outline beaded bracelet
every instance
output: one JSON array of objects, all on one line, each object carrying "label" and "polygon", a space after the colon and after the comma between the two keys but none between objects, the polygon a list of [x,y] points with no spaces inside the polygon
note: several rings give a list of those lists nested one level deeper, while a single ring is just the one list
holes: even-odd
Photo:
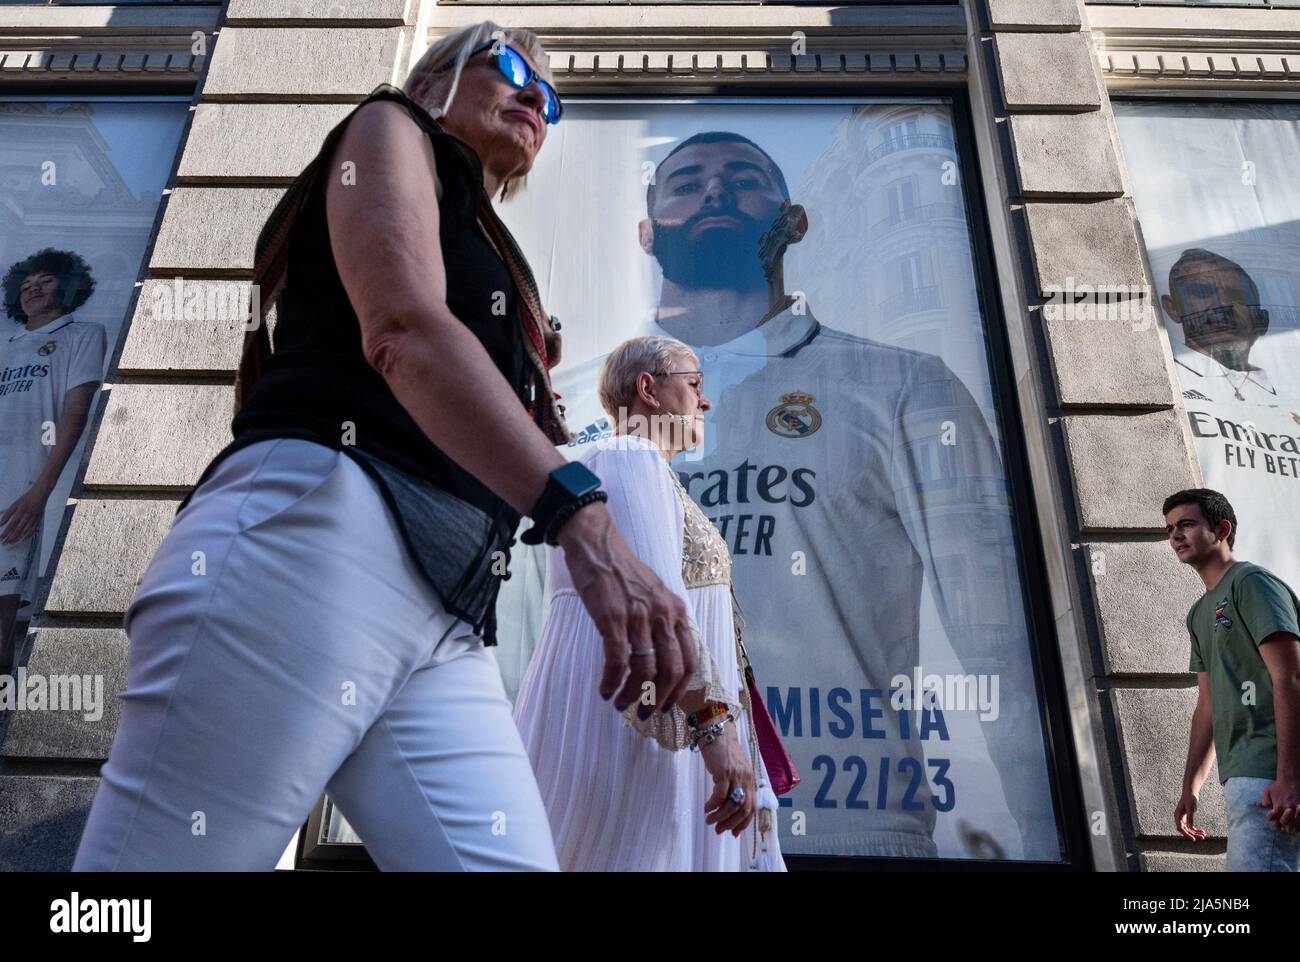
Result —
[{"label": "beaded bracelet", "polygon": [[727,707],[723,702],[706,703],[706,707],[697,712],[691,713],[687,719],[688,726],[693,729],[699,728],[701,724],[719,716],[727,713]]}]

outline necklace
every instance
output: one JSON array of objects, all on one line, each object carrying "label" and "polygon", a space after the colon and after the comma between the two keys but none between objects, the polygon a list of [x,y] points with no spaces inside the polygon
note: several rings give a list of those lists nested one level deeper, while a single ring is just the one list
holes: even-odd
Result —
[{"label": "necklace", "polygon": [[1252,376],[1252,371],[1248,370],[1244,373],[1244,377],[1239,381],[1234,383],[1230,374],[1230,369],[1225,366],[1224,371],[1225,378],[1234,389],[1234,395],[1237,400],[1244,402],[1245,398],[1240,389],[1248,382],[1253,382],[1261,389],[1272,395],[1276,396],[1276,389],[1267,387]]}]

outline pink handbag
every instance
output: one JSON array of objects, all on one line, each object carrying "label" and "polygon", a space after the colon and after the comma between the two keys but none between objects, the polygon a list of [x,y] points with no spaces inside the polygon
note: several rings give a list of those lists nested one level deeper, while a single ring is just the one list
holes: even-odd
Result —
[{"label": "pink handbag", "polygon": [[760,695],[751,664],[741,638],[744,621],[733,585],[731,591],[738,658],[743,669],[750,698],[751,724],[756,738],[758,750],[768,774],[773,793],[778,796],[788,793],[800,783],[800,776],[791,758],[781,739]]},{"label": "pink handbag", "polygon": [[774,794],[778,796],[786,794],[800,783],[800,776],[780,737],[759,693],[751,666],[746,662],[745,674],[751,702],[751,721],[755,729],[759,750],[768,774]]}]

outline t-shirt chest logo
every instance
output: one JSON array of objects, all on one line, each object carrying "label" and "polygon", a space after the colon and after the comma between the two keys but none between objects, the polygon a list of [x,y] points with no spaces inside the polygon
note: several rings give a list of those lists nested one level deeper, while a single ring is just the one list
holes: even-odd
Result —
[{"label": "t-shirt chest logo", "polygon": [[1226,613],[1229,602],[1229,597],[1225,595],[1217,604],[1214,611],[1216,627],[1225,628],[1231,628],[1233,623]]},{"label": "t-shirt chest logo", "polygon": [[792,438],[805,438],[816,432],[822,426],[822,416],[812,403],[815,399],[813,395],[796,391],[781,395],[781,402],[769,411],[766,417],[766,424],[769,430],[781,437]]},{"label": "t-shirt chest logo", "polygon": [[53,353],[57,347],[56,341],[50,340],[40,347],[37,352],[39,356],[47,356]]}]

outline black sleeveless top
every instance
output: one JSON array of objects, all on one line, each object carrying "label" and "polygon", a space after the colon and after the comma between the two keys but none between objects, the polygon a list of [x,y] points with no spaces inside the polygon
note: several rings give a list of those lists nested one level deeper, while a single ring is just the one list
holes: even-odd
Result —
[{"label": "black sleeveless top", "polygon": [[[234,440],[207,466],[199,486],[226,455],[259,440],[287,437],[304,438],[339,450],[353,458],[378,484],[413,557],[448,611],[468,621],[489,645],[495,643],[495,600],[503,576],[500,559],[508,556],[520,518],[516,512],[429,440],[364,357],[359,323],[336,269],[326,221],[325,183],[340,171],[324,170],[313,187],[290,236],[285,284],[278,301],[273,354],[231,425]],[[517,292],[509,269],[477,223],[476,209],[484,188],[481,163],[476,153],[395,87],[384,84],[365,100],[390,99],[402,103],[431,140],[443,193],[439,202],[440,232],[450,311],[478,338],[525,408],[528,404],[532,373],[520,329]],[[476,402],[467,396],[466,409]]]}]

